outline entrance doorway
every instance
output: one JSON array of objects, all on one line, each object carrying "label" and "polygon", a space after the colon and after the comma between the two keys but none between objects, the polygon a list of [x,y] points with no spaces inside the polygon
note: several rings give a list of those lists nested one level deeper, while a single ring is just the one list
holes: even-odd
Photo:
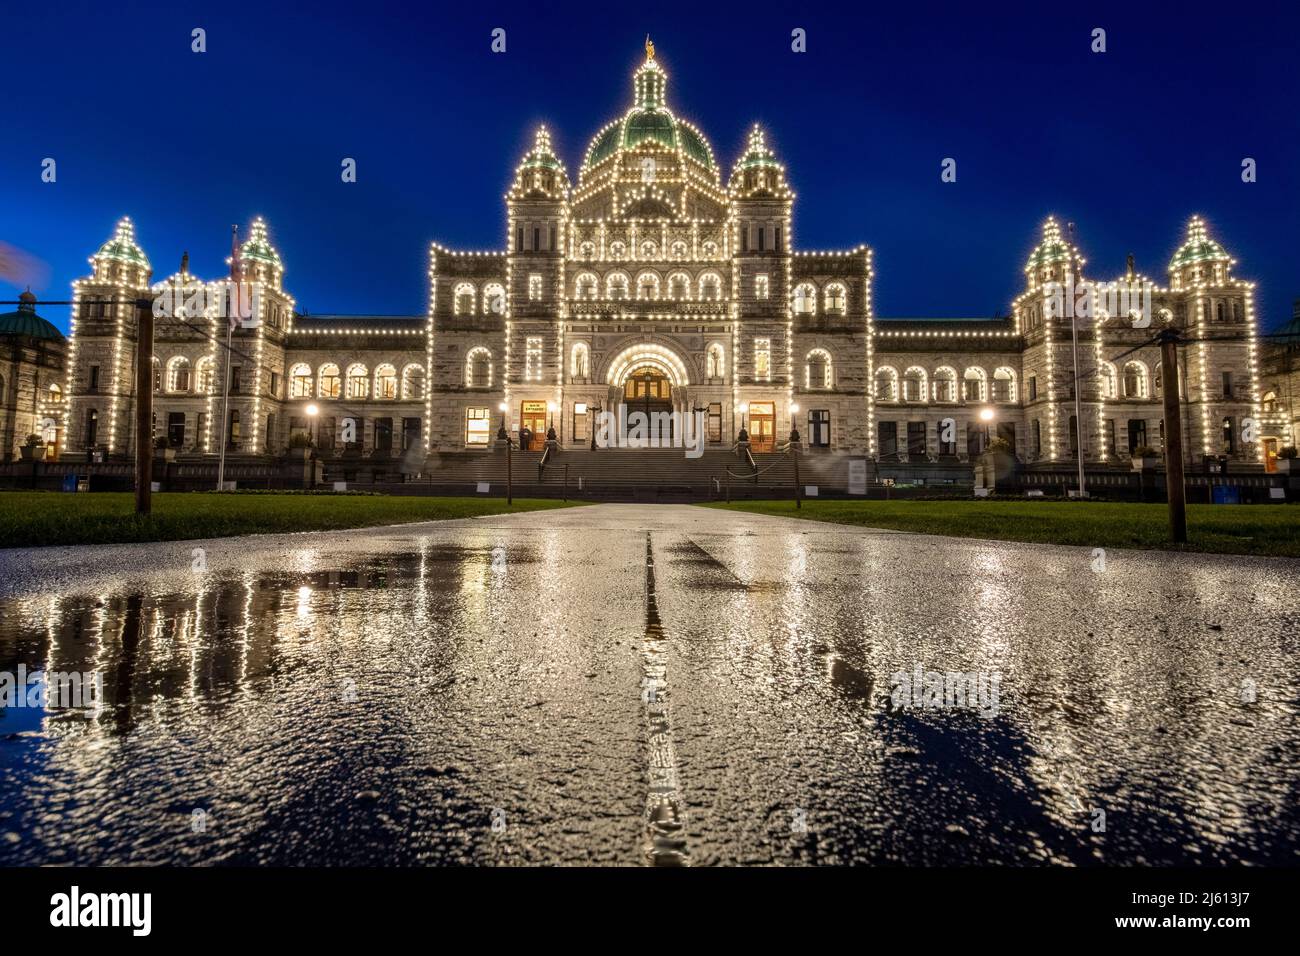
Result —
[{"label": "entrance doorway", "polygon": [[751,450],[759,452],[769,452],[774,450],[775,444],[775,413],[774,402],[750,402],[750,428]]},{"label": "entrance doorway", "polygon": [[547,426],[547,404],[543,401],[523,401],[521,407],[521,429],[526,428],[533,432],[529,448],[523,450],[543,450],[545,446]]},{"label": "entrance doorway", "polygon": [[[647,365],[633,370],[626,379],[624,387],[624,401],[628,408],[629,413],[640,411],[647,415],[647,424],[655,420],[650,417],[657,413],[672,412],[672,386],[667,376],[656,367]],[[659,436],[661,440],[671,440],[672,418],[667,418],[669,434]]]},{"label": "entrance doorway", "polygon": [[1279,443],[1277,438],[1263,438],[1264,461],[1266,473],[1276,473],[1279,447]]}]

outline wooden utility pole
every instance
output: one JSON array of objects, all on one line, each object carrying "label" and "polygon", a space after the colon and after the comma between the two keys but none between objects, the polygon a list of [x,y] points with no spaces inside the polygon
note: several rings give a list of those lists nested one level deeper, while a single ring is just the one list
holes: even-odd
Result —
[{"label": "wooden utility pole", "polygon": [[1161,349],[1161,371],[1164,425],[1164,451],[1166,470],[1166,488],[1168,500],[1171,542],[1187,543],[1186,511],[1186,496],[1182,442],[1182,427],[1180,409],[1180,385],[1177,356],[1179,333],[1176,328],[1165,328],[1158,336]]},{"label": "wooden utility pole", "polygon": [[153,450],[152,446],[153,384],[153,321],[152,302],[147,299],[140,299],[135,302],[137,327],[136,368],[135,503],[136,515],[149,515],[151,511],[151,494]]}]

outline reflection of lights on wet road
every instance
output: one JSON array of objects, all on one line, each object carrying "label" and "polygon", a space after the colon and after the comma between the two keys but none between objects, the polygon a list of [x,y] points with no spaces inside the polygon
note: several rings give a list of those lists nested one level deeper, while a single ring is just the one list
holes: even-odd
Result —
[{"label": "reflection of lights on wet road", "polygon": [[298,598],[297,614],[300,619],[304,619],[310,616],[310,605],[313,592],[311,587],[304,585],[299,587],[297,594]]}]

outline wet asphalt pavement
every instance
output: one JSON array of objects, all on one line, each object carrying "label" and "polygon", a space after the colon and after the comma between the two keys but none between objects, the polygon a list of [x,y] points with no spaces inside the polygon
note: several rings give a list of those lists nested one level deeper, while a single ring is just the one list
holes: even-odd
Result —
[{"label": "wet asphalt pavement", "polygon": [[[11,864],[971,864],[1300,863],[1299,561],[1109,551],[1103,569],[1090,549],[938,538],[675,506],[602,505],[561,511],[341,532],[156,544],[0,552],[0,670],[97,673],[104,684],[101,712],[12,706],[0,711],[0,862]],[[929,691],[903,696],[901,674]]]}]

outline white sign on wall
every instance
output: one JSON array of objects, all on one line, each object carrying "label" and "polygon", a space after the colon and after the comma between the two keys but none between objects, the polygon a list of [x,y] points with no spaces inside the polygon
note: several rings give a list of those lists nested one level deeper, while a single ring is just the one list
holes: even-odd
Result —
[{"label": "white sign on wall", "polygon": [[848,488],[849,494],[858,495],[865,495],[867,478],[866,460],[862,458],[853,458],[848,461],[849,471],[849,477]]}]

